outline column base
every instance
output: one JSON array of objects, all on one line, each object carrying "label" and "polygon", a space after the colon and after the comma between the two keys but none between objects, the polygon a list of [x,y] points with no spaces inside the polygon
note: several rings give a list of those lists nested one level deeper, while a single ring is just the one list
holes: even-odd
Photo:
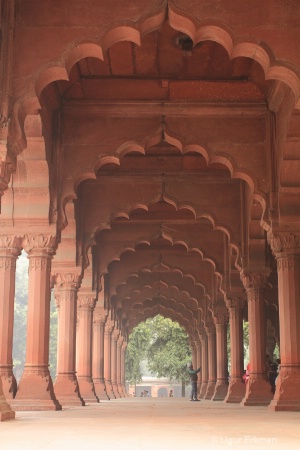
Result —
[{"label": "column base", "polygon": [[105,380],[105,382],[106,392],[108,396],[110,399],[114,399],[116,398],[114,394],[112,384],[110,380]]},{"label": "column base", "polygon": [[4,421],[9,420],[15,419],[15,412],[11,409],[9,405],[6,401],[3,395],[0,395],[0,422]]},{"label": "column base", "polygon": [[80,394],[79,389],[78,383],[77,379],[75,375],[63,374],[59,374],[56,378],[54,385],[54,391],[57,399],[62,406],[84,406],[85,403]]},{"label": "column base", "polygon": [[123,388],[122,384],[118,384],[117,387],[119,394],[120,398],[124,398],[125,396],[124,391],[123,393]]},{"label": "column base", "polygon": [[206,394],[204,398],[204,399],[209,400],[213,397],[216,385],[216,382],[214,381],[209,381],[208,384]]},{"label": "column base", "polygon": [[202,382],[201,386],[200,395],[199,393],[199,398],[204,398],[206,395],[208,384],[207,382]]},{"label": "column base", "polygon": [[100,401],[99,400],[95,392],[95,391],[92,379],[89,377],[81,377],[77,376],[80,394],[83,400],[87,403],[97,403]]},{"label": "column base", "polygon": [[276,389],[273,400],[271,402],[268,409],[274,411],[300,411],[300,367],[288,368],[281,366],[280,372],[278,378],[277,377]]},{"label": "column base", "polygon": [[37,410],[61,410],[62,407],[55,396],[51,377],[49,371],[45,371],[37,369],[31,372],[26,370],[26,366],[23,375],[20,381],[16,397],[12,400],[11,405],[15,411]]},{"label": "column base", "polygon": [[246,386],[242,379],[241,378],[234,378],[236,379],[231,379],[228,388],[228,392],[226,397],[225,398],[225,402],[228,403],[239,403],[244,399],[246,392]]},{"label": "column base", "polygon": [[10,402],[15,396],[17,391],[17,383],[14,375],[12,371],[8,372],[3,371],[3,373],[0,369],[0,375],[2,382],[3,393],[6,399],[6,401]]},{"label": "column base", "polygon": [[212,399],[214,401],[223,401],[225,398],[228,392],[228,383],[223,380],[219,380],[221,381],[217,381]]},{"label": "column base", "polygon": [[106,390],[104,379],[96,379],[94,378],[93,380],[95,392],[98,399],[101,400],[110,400],[109,396],[107,395]]},{"label": "column base", "polygon": [[116,382],[112,382],[112,388],[115,398],[120,398],[120,393],[119,395],[117,384]]},{"label": "column base", "polygon": [[251,374],[246,387],[246,394],[244,399],[242,400],[241,405],[246,406],[268,406],[271,401],[273,397],[270,384],[264,379],[251,379]]}]

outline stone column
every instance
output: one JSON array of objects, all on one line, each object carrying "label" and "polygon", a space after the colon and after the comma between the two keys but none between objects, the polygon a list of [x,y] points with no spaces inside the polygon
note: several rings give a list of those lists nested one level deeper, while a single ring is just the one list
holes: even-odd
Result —
[{"label": "stone column", "polygon": [[124,338],[120,335],[118,340],[117,343],[117,386],[118,392],[120,397],[125,397],[125,395],[123,391],[122,378],[122,346]]},{"label": "stone column", "polygon": [[194,340],[191,344],[192,352],[192,362],[194,369],[196,369],[197,363],[197,350],[196,345]]},{"label": "stone column", "polygon": [[240,403],[245,396],[246,388],[245,382],[242,378],[244,369],[244,358],[243,335],[243,315],[242,311],[243,307],[243,299],[235,298],[233,299],[227,299],[226,303],[229,310],[230,330],[231,361],[231,372],[228,393],[225,399],[225,402],[230,403]]},{"label": "stone column", "polygon": [[223,401],[227,395],[228,389],[228,367],[227,344],[227,333],[228,317],[228,313],[224,313],[222,314],[218,314],[214,316],[214,321],[216,329],[216,343],[217,365],[217,380],[213,397],[212,399],[215,401]]},{"label": "stone column", "polygon": [[104,336],[104,374],[106,390],[107,394],[110,399],[114,399],[115,397],[112,386],[111,371],[111,335],[114,328],[114,326],[111,320],[107,318],[107,321],[105,325]]},{"label": "stone column", "polygon": [[15,412],[11,410],[10,406],[8,404],[5,399],[3,392],[2,385],[2,381],[0,376],[0,422],[7,420],[14,419],[15,417]]},{"label": "stone column", "polygon": [[54,280],[56,283],[55,296],[58,312],[58,336],[57,359],[57,373],[54,385],[54,389],[56,397],[62,406],[77,406],[85,405],[79,391],[78,381],[76,375],[76,329],[77,307],[77,293],[80,283],[80,276],[75,273],[62,273],[54,275]]},{"label": "stone column", "polygon": [[111,376],[112,388],[115,398],[119,398],[120,396],[117,387],[117,342],[119,338],[120,333],[118,329],[115,328],[111,336]]},{"label": "stone column", "polygon": [[109,400],[106,390],[104,376],[104,330],[106,319],[106,315],[103,309],[99,310],[96,305],[93,316],[93,357],[92,368],[93,380],[95,392],[99,400]]},{"label": "stone column", "polygon": [[0,235],[0,316],[0,377],[2,380],[2,387],[5,398],[9,401],[14,398],[17,390],[17,385],[15,377],[13,373],[13,361],[12,357],[13,337],[14,311],[15,281],[16,260],[20,254],[20,239],[15,236]]},{"label": "stone column", "polygon": [[205,328],[207,333],[208,341],[208,382],[206,394],[204,399],[212,399],[215,390],[216,382],[216,330],[215,326],[213,322],[207,324]]},{"label": "stone column", "polygon": [[77,369],[77,376],[80,393],[85,402],[90,403],[95,403],[99,401],[96,395],[92,378],[92,315],[95,304],[95,297],[94,293],[78,292],[78,312],[77,316],[78,318],[77,341],[77,359],[76,363]]},{"label": "stone column", "polygon": [[24,247],[28,254],[29,262],[28,310],[27,321],[26,361],[23,374],[19,384],[17,393],[12,405],[15,410],[58,410],[62,408],[55,396],[52,381],[49,370],[49,344],[50,322],[50,282],[51,260],[53,256],[56,240],[54,236],[48,235],[31,235],[25,237],[24,243]]},{"label": "stone column", "polygon": [[198,398],[200,396],[202,379],[202,364],[201,347],[201,343],[198,341],[196,341],[196,356],[197,354],[196,360],[196,364],[197,368],[200,368],[201,366],[201,370],[198,374],[197,389],[197,394]]},{"label": "stone column", "polygon": [[250,375],[246,387],[246,395],[242,402],[243,406],[261,406],[269,404],[273,396],[271,391],[271,387],[267,380],[266,367],[266,349],[265,332],[266,330],[264,318],[264,298],[263,291],[268,277],[268,273],[262,270],[254,272],[242,270],[241,275],[241,279],[247,294],[248,308],[249,334]]},{"label": "stone column", "polygon": [[201,335],[201,356],[202,362],[201,366],[202,380],[200,393],[199,397],[203,399],[206,395],[208,384],[208,346],[207,337],[206,333],[203,332]]},{"label": "stone column", "polygon": [[122,345],[121,352],[121,377],[122,389],[124,396],[124,397],[128,397],[128,394],[126,390],[126,379],[125,368],[126,352],[128,343],[124,340]]},{"label": "stone column", "polygon": [[269,407],[272,411],[300,411],[300,233],[280,232],[275,232],[271,230],[268,235],[268,239],[277,261],[278,283],[279,318],[280,336],[280,355],[281,359],[280,370],[276,385],[276,389],[274,398]]}]

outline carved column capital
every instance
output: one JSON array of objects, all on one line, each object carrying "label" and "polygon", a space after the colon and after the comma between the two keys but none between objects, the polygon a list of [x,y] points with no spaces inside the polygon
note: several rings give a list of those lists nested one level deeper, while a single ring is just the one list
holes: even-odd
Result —
[{"label": "carved column capital", "polygon": [[93,323],[96,324],[100,324],[104,326],[106,322],[107,317],[104,313],[98,312],[95,310],[94,309],[93,318]]},{"label": "carved column capital", "polygon": [[269,276],[269,271],[267,270],[256,271],[242,270],[240,273],[240,277],[244,287],[246,291],[252,290],[260,290],[264,288],[266,284],[267,280]]},{"label": "carved column capital", "polygon": [[128,342],[124,340],[122,346],[122,351],[126,351],[128,344]]},{"label": "carved column capital", "polygon": [[205,330],[207,334],[208,337],[215,333],[216,332],[216,328],[214,323],[212,320],[211,322],[207,322],[205,325]]},{"label": "carved column capital", "polygon": [[120,334],[118,339],[117,344],[119,347],[122,347],[124,341],[124,337]]},{"label": "carved column capital", "polygon": [[32,252],[36,250],[40,250],[44,249],[50,253],[54,253],[57,243],[57,239],[55,235],[49,234],[26,234],[24,237],[23,242],[23,246],[27,253]]},{"label": "carved column capital", "polygon": [[12,255],[17,256],[20,254],[22,246],[21,239],[20,237],[16,235],[2,234],[0,236],[0,255],[3,253],[10,252]]},{"label": "carved column capital", "polygon": [[94,308],[95,304],[95,296],[93,295],[84,295],[80,294],[82,295],[78,295],[78,298],[77,303],[78,309],[85,310],[91,310]]},{"label": "carved column capital", "polygon": [[55,285],[59,287],[60,288],[78,289],[80,286],[81,281],[82,277],[81,274],[77,273],[69,272],[63,272],[59,273],[55,273],[52,275],[52,279]]},{"label": "carved column capital", "polygon": [[112,333],[114,329],[114,325],[112,321],[110,320],[112,319],[107,319],[105,326],[105,334],[107,334],[111,335],[111,333]]},{"label": "carved column capital", "polygon": [[229,316],[228,312],[223,312],[225,313],[220,314],[222,313],[215,314],[213,318],[215,326],[224,326],[228,324],[229,320]]},{"label": "carved column capital", "polygon": [[271,247],[272,252],[276,258],[282,254],[300,254],[300,232],[280,231],[275,231],[270,229],[267,235],[268,242]]},{"label": "carved column capital", "polygon": [[119,337],[120,333],[121,332],[117,329],[113,329],[115,330],[112,332],[112,339],[113,341],[117,341]]}]

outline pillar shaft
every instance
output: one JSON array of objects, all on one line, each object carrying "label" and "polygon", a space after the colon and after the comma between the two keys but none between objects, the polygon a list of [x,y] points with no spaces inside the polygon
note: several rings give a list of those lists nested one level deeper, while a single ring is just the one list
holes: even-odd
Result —
[{"label": "pillar shaft", "polygon": [[266,338],[265,333],[266,329],[264,317],[264,288],[268,275],[262,271],[252,272],[241,271],[241,278],[247,293],[249,330],[249,344],[250,366],[250,375],[246,387],[246,395],[242,402],[244,406],[259,405],[268,405],[273,397],[270,386],[267,380],[266,367]]},{"label": "pillar shaft", "polygon": [[61,409],[61,406],[57,400],[54,393],[52,381],[49,371],[49,344],[50,322],[50,279],[51,261],[54,251],[55,239],[53,236],[39,235],[26,236],[25,243],[25,248],[28,254],[29,262],[28,310],[27,323],[26,360],[24,370],[13,405],[14,410],[34,410]]},{"label": "pillar shaft", "polygon": [[300,233],[276,232],[271,232],[268,237],[273,253],[277,259],[278,282],[279,319],[280,333],[280,353],[281,361],[279,375],[276,384],[276,389],[274,398],[269,407],[271,409],[275,411],[300,411],[300,300]]},{"label": "pillar shaft", "polygon": [[217,364],[216,368],[217,374],[217,380],[213,398],[214,401],[220,401],[224,400],[227,394],[228,388],[228,367],[227,344],[227,335],[228,315],[229,314],[225,313],[216,315],[214,319],[215,323],[216,331],[216,346]]},{"label": "pillar shaft", "polygon": [[95,297],[94,293],[88,293],[82,292],[78,294],[78,312],[77,317],[78,317],[77,340],[77,359],[76,363],[77,369],[77,376],[80,393],[85,402],[94,403],[99,401],[96,395],[92,378],[92,314],[95,303]]},{"label": "pillar shaft", "polygon": [[202,379],[202,361],[201,348],[201,344],[198,340],[196,343],[196,367],[199,368],[201,367],[201,370],[198,375],[197,388],[197,395],[200,396]]},{"label": "pillar shaft", "polygon": [[123,391],[122,380],[122,350],[123,338],[120,334],[118,341],[117,342],[117,387],[120,398],[125,396]]},{"label": "pillar shaft", "polygon": [[201,363],[202,380],[200,394],[199,398],[204,398],[206,394],[207,390],[208,382],[208,350],[207,339],[207,335],[203,333],[201,336],[201,351],[202,365]]},{"label": "pillar shaft", "polygon": [[12,357],[13,337],[14,309],[15,283],[16,260],[20,252],[20,244],[18,239],[14,236],[1,235],[0,238],[0,287],[1,285],[0,295],[0,376],[2,380],[2,385],[4,396],[8,401],[14,398],[17,390],[17,384],[13,372],[13,361]]},{"label": "pillar shaft", "polygon": [[104,314],[104,310],[99,310],[96,304],[93,316],[93,358],[92,367],[93,381],[96,394],[99,400],[107,400],[110,398],[107,396],[104,377],[104,331],[106,319],[106,315]]},{"label": "pillar shaft", "polygon": [[121,352],[121,380],[123,393],[126,398],[128,395],[126,389],[126,375],[125,370],[126,352],[128,343],[125,341],[124,340],[122,345]]},{"label": "pillar shaft", "polygon": [[57,359],[57,373],[54,388],[56,396],[62,406],[85,405],[80,393],[76,373],[76,330],[77,308],[77,293],[80,281],[78,274],[70,273],[64,273],[55,275],[56,284],[55,295],[58,312],[58,336]]},{"label": "pillar shaft", "polygon": [[105,326],[104,337],[104,374],[106,390],[107,394],[110,399],[114,399],[115,397],[112,386],[111,367],[111,335],[114,327],[111,320],[109,319],[108,318]]},{"label": "pillar shaft", "polygon": [[111,377],[112,387],[115,398],[116,398],[120,397],[117,386],[117,342],[120,334],[119,330],[115,328],[111,336]]},{"label": "pillar shaft", "polygon": [[216,382],[216,331],[214,323],[210,323],[206,326],[206,330],[208,339],[208,384],[205,399],[212,399],[215,390]]},{"label": "pillar shaft", "polygon": [[235,299],[228,299],[227,304],[229,310],[230,330],[231,363],[231,372],[230,381],[228,389],[228,394],[225,399],[225,402],[230,403],[240,403],[245,396],[246,386],[244,380],[242,379],[244,368],[244,359],[243,336],[243,316],[242,312],[243,304],[242,299],[237,298]]}]

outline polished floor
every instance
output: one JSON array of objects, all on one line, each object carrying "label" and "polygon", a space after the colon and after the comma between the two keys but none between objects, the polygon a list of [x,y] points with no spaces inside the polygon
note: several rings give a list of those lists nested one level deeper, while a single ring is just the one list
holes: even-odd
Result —
[{"label": "polished floor", "polygon": [[125,398],[79,408],[71,408],[58,412],[18,412],[16,420],[0,423],[0,450],[7,450],[50,450],[92,450],[96,449],[121,450],[188,450],[230,449],[279,449],[300,450],[300,412],[271,412],[263,407],[245,407],[209,401],[191,402],[187,399],[165,398]]}]

